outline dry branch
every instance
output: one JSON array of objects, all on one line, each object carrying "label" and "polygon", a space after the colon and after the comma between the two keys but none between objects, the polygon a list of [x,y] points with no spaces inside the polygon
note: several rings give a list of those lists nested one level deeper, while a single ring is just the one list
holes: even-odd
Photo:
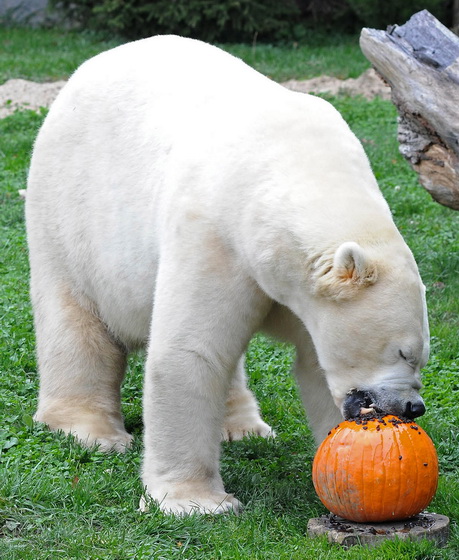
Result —
[{"label": "dry branch", "polygon": [[399,112],[398,138],[400,144],[400,151],[418,173],[421,183],[437,202],[459,211],[459,38],[440,23],[426,9],[414,15],[402,26],[393,25],[385,31],[365,28],[361,31],[360,45],[364,54],[392,89],[392,100]]}]

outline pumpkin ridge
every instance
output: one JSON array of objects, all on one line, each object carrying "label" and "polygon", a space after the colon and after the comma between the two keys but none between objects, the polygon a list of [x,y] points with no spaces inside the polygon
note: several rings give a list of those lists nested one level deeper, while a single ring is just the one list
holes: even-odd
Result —
[{"label": "pumpkin ridge", "polygon": [[[404,460],[402,452],[402,448],[400,444],[400,438],[396,436],[394,438],[394,443],[397,448],[397,452],[396,456],[400,457],[399,458],[399,462],[398,475],[399,480],[402,480],[404,469],[404,463],[402,464]],[[398,485],[397,500],[397,510],[401,502],[402,496],[402,485],[400,484]]]},{"label": "pumpkin ridge", "polygon": [[[361,507],[359,507],[359,515],[363,515],[361,513],[367,511],[367,499],[366,486],[365,482],[367,474],[367,464],[368,458],[366,457],[367,451],[367,440],[371,438],[372,433],[365,432],[364,436],[362,439],[362,454],[361,477],[360,483],[361,501]],[[371,502],[370,505],[371,508]]]},{"label": "pumpkin ridge", "polygon": [[414,484],[413,477],[413,468],[416,468],[416,455],[413,456],[414,449],[412,444],[411,435],[413,431],[410,426],[404,426],[403,429],[400,429],[397,435],[397,439],[400,443],[400,447],[404,450],[404,454],[409,457],[409,460],[404,460],[403,467],[401,471],[400,497],[395,515],[396,519],[411,517],[410,511],[413,509],[413,504],[416,497],[416,493],[417,485]]},{"label": "pumpkin ridge", "polygon": [[[409,439],[411,443],[412,447],[412,452],[418,466],[415,470],[416,470],[416,475],[415,488],[417,489],[421,488],[424,494],[425,489],[420,483],[420,459],[422,460],[419,454],[419,450],[414,438],[415,434],[413,430],[409,434]],[[416,509],[414,502],[415,495],[416,494],[412,493],[411,498],[411,504],[410,511]]]},{"label": "pumpkin ridge", "polygon": [[[380,498],[382,503],[380,505],[380,510],[384,511],[387,509],[385,493],[383,488],[387,485],[387,481],[389,477],[388,469],[386,467],[386,459],[387,455],[385,443],[385,438],[384,429],[376,430],[376,434],[378,435],[380,450],[380,458],[382,474],[381,479],[382,488],[380,494]],[[372,514],[372,518],[379,513],[375,511]],[[375,456],[378,449],[376,446],[375,451]],[[390,453],[391,445],[388,452]]]},{"label": "pumpkin ridge", "polygon": [[[331,498],[331,491],[336,494],[337,492],[336,484],[336,480],[330,476],[332,472],[328,469],[326,472],[325,482],[326,480],[326,486],[329,491],[327,497],[329,501]],[[332,452],[332,446],[327,450],[326,461],[327,459],[327,464],[331,462],[330,456]],[[336,469],[336,465],[337,457],[335,452],[333,459],[333,469]],[[337,438],[335,433],[332,441],[336,442]]]},{"label": "pumpkin ridge", "polygon": [[[345,493],[347,488],[352,484],[354,485],[354,476],[350,482],[349,478],[349,473],[353,473],[354,463],[352,456],[354,446],[351,440],[353,435],[351,431],[347,432],[343,431],[343,445],[345,442],[347,451],[346,458],[341,468],[341,475],[342,479],[341,490],[345,498]],[[346,500],[342,500],[345,511],[347,515],[352,515],[354,507],[355,507],[354,502],[346,503]]]}]

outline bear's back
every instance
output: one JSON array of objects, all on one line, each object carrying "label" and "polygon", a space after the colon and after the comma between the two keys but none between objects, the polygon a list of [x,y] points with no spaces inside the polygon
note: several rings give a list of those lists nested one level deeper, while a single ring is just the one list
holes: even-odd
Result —
[{"label": "bear's back", "polygon": [[243,100],[248,104],[253,101],[265,102],[287,92],[284,88],[259,73],[239,59],[215,47],[197,40],[170,35],[156,36],[126,44],[102,53],[88,60],[77,69],[55,103],[56,106],[69,103],[70,99],[92,102],[99,100],[109,104],[128,100],[133,105],[143,106],[160,102],[163,112],[168,104],[180,113],[177,103],[178,98],[184,110],[198,110],[205,107],[208,112],[214,100],[218,99],[219,108]]}]

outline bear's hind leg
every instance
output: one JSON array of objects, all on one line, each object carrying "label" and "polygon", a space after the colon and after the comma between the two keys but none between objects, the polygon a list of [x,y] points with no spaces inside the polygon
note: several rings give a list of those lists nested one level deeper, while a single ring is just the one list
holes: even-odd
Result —
[{"label": "bear's hind leg", "polygon": [[244,366],[244,356],[242,356],[238,363],[235,373],[230,386],[229,393],[226,403],[226,413],[223,426],[222,435],[222,439],[228,441],[235,441],[240,440],[247,436],[252,435],[264,437],[275,437],[275,433],[273,429],[262,420],[260,413],[259,406],[255,397],[247,386],[247,379]]},{"label": "bear's hind leg", "polygon": [[123,451],[130,445],[132,438],[125,430],[121,411],[120,388],[126,364],[126,352],[114,341],[104,324],[90,308],[82,306],[76,299],[68,287],[55,287],[32,282],[32,298],[34,310],[38,365],[40,380],[39,403],[34,419],[44,423],[54,430],[60,430],[74,435],[86,446],[98,444],[103,451]]}]

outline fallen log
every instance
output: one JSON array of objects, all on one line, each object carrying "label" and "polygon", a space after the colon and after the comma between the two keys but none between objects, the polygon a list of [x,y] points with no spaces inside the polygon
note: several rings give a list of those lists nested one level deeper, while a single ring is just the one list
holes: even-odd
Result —
[{"label": "fallen log", "polygon": [[406,24],[390,26],[386,31],[364,28],[360,37],[360,46],[365,56],[391,88],[391,97],[399,113],[398,131],[399,149],[418,174],[420,182],[436,201],[448,207],[459,210],[459,37],[450,31],[426,10],[416,13]]}]

